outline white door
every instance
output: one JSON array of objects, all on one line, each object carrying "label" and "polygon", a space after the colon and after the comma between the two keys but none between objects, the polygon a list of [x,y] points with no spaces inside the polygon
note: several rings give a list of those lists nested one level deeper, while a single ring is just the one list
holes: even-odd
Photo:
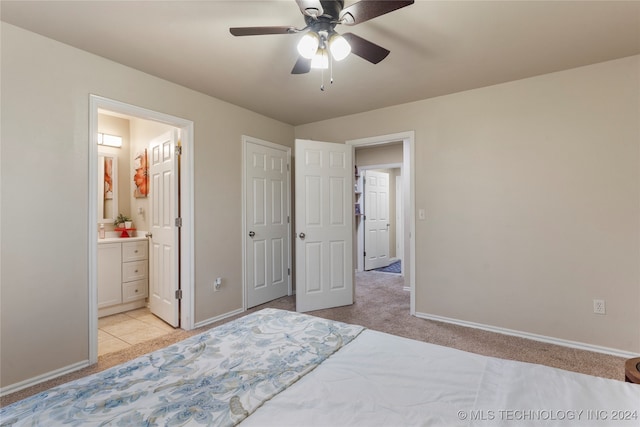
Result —
[{"label": "white door", "polygon": [[149,169],[149,179],[150,233],[151,231],[149,258],[150,267],[149,282],[149,303],[151,312],[169,324],[175,327],[179,326],[179,301],[176,297],[176,291],[179,287],[179,275],[177,246],[179,229],[176,225],[178,193],[177,195],[178,170],[175,149],[178,138],[176,130],[172,130],[151,141],[148,155]]},{"label": "white door", "polygon": [[288,169],[290,150],[286,147],[261,141],[246,139],[245,151],[245,270],[247,297],[247,308],[262,304],[288,294],[290,278],[289,263],[289,179]]},{"label": "white door", "polygon": [[389,257],[389,229],[390,225],[389,212],[389,173],[367,170],[364,174],[364,194],[365,234],[364,238],[365,248],[365,271],[388,266],[390,264]]},{"label": "white door", "polygon": [[353,146],[306,140],[296,140],[295,151],[295,186],[296,276],[296,310],[302,312],[352,304],[354,275],[353,262],[354,192]]}]

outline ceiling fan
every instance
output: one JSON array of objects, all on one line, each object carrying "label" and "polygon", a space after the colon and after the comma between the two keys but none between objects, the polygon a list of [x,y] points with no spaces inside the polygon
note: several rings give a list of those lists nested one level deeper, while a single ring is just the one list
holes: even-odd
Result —
[{"label": "ceiling fan", "polygon": [[374,64],[380,63],[391,51],[351,33],[340,35],[334,30],[337,24],[352,26],[413,4],[415,0],[362,0],[344,8],[344,0],[295,0],[305,18],[306,27],[300,29],[290,26],[236,27],[230,28],[231,34],[235,36],[265,35],[272,34],[294,34],[306,32],[298,44],[298,51],[300,55],[292,70],[291,74],[299,74],[308,73],[311,68],[328,68],[329,56],[338,61],[352,53]]}]

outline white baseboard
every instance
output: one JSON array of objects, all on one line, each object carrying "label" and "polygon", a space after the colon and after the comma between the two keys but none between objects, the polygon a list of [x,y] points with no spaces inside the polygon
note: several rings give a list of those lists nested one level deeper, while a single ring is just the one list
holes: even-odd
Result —
[{"label": "white baseboard", "polygon": [[86,360],[52,371],[46,373],[2,388],[0,388],[0,396],[4,396],[21,390],[61,376],[78,370],[90,365],[88,360]]},{"label": "white baseboard", "polygon": [[632,358],[639,357],[640,354],[618,349],[611,348],[585,343],[562,339],[499,327],[451,318],[424,313],[415,312],[415,316],[419,318],[443,322],[471,328],[479,329],[502,334],[558,345],[566,347],[589,351],[611,355],[624,358]]},{"label": "white baseboard", "polygon": [[200,327],[209,325],[216,322],[233,316],[244,312],[245,310],[241,308],[236,310],[211,318],[205,320],[194,324],[194,328],[198,328]]}]

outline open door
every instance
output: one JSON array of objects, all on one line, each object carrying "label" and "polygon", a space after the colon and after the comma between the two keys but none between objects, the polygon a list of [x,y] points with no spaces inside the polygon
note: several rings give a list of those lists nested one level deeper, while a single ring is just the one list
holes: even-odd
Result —
[{"label": "open door", "polygon": [[150,190],[149,194],[151,215],[150,226],[151,235],[149,257],[150,268],[149,281],[149,306],[152,313],[174,327],[179,327],[179,299],[176,291],[179,287],[178,255],[177,250],[179,224],[177,224],[178,212],[177,204],[178,200],[178,173],[176,147],[178,139],[177,130],[172,130],[156,138],[150,142],[149,156],[149,180]]},{"label": "open door", "polygon": [[306,140],[295,140],[295,162],[296,282],[296,310],[303,312],[352,304],[354,292],[353,244],[354,214],[354,180],[353,147],[348,145]]}]

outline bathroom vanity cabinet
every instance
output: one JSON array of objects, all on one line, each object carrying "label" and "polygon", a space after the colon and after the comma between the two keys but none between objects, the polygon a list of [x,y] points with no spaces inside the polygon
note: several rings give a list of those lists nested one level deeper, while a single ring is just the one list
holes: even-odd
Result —
[{"label": "bathroom vanity cabinet", "polygon": [[98,261],[98,307],[99,317],[105,316],[138,308],[145,306],[148,293],[148,240],[144,238],[129,238],[127,239],[106,239],[99,242],[97,255]]}]

